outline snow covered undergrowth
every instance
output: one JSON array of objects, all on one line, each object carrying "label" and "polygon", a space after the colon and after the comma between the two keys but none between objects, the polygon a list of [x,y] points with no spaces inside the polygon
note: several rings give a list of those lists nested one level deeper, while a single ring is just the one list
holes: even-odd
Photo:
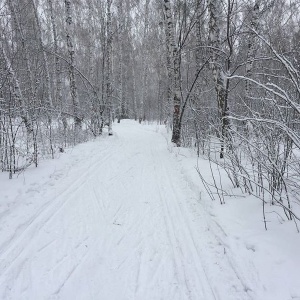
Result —
[{"label": "snow covered undergrowth", "polygon": [[[122,121],[115,129],[115,135],[111,137],[104,136],[94,141],[80,145],[60,155],[59,159],[43,161],[37,169],[31,168],[12,180],[7,180],[7,174],[0,174],[0,299],[152,299],[177,300],[192,299],[202,300],[219,299],[268,299],[277,300],[300,299],[299,260],[300,238],[291,222],[280,223],[276,217],[270,217],[269,229],[266,233],[262,220],[261,203],[256,199],[242,196],[227,198],[225,206],[210,200],[195,169],[196,157],[189,149],[173,148],[167,141],[165,128],[154,125],[140,125],[130,121]],[[201,158],[197,164],[210,177],[208,162]]]},{"label": "snow covered undergrowth", "polygon": [[[224,170],[218,169],[215,165],[211,165],[207,159],[202,157],[198,158],[193,150],[184,148],[175,148],[168,142],[169,151],[177,161],[177,168],[181,173],[189,186],[195,193],[199,192],[199,204],[210,216],[210,226],[220,228],[223,234],[219,235],[220,241],[224,247],[224,253],[231,253],[232,263],[241,265],[248,260],[254,269],[262,290],[252,299],[300,299],[300,282],[299,278],[300,262],[299,252],[300,248],[300,235],[294,222],[286,219],[283,211],[280,207],[265,205],[267,230],[265,230],[261,200],[249,195],[241,193],[240,189],[233,189],[230,181]],[[214,185],[211,173],[212,168],[218,186],[223,188],[229,194],[224,196],[225,205],[220,205],[219,197],[213,189],[215,201],[211,200],[199,176],[197,169],[201,172],[207,182]],[[299,204],[294,204],[294,210],[299,217]],[[160,130],[167,140],[168,134],[165,129]],[[247,267],[241,276],[247,278]]]}]

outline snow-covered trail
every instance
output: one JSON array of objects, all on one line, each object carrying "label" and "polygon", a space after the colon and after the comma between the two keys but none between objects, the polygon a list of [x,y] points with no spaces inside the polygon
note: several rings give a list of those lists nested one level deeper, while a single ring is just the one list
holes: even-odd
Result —
[{"label": "snow-covered trail", "polygon": [[108,299],[174,300],[195,299],[199,300],[222,299],[257,299],[256,294],[259,285],[256,273],[250,261],[240,260],[226,247],[226,235],[205,210],[198,195],[192,191],[168,150],[165,138],[152,127],[139,126],[127,120],[115,128],[115,136],[99,140],[82,147],[85,155],[74,157],[77,161],[69,170],[61,170],[56,180],[43,187],[43,192],[32,194],[33,202],[40,198],[44,204],[31,215],[21,216],[10,214],[6,222],[19,222],[15,228],[5,235],[1,231],[0,260],[0,299]]}]

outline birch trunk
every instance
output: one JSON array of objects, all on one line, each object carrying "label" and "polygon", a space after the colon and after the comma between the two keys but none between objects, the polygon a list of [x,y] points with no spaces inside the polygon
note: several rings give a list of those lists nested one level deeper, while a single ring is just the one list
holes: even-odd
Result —
[{"label": "birch trunk", "polygon": [[129,56],[131,57],[132,65],[133,82],[133,109],[134,119],[136,122],[138,118],[137,107],[136,90],[136,79],[135,64],[135,60],[132,54]]},{"label": "birch trunk", "polygon": [[[87,45],[88,61],[88,77],[92,84],[95,85],[94,79],[95,75],[95,55],[94,57],[95,49],[95,42],[94,42],[96,38],[94,32],[94,27],[93,10],[94,12],[93,2],[90,1],[87,3],[88,9],[87,19],[85,21],[88,25],[88,41]],[[100,105],[97,93],[94,91],[92,94],[90,101],[91,113],[91,126],[94,136],[100,135]]]},{"label": "birch trunk", "polygon": [[50,13],[50,18],[53,37],[54,53],[55,75],[55,101],[54,106],[58,107],[61,120],[63,127],[63,139],[61,143],[61,149],[63,149],[67,144],[67,127],[68,125],[66,117],[64,110],[65,110],[65,103],[63,103],[62,90],[62,73],[60,60],[58,54],[58,40],[56,23],[54,13],[53,3],[52,0],[48,0],[49,7]]},{"label": "birch trunk", "polygon": [[56,90],[55,93],[55,104],[61,108],[62,111],[62,90],[61,67],[60,60],[58,56],[58,39],[57,32],[56,23],[54,15],[53,3],[52,0],[48,0],[49,7],[50,13],[51,26],[52,30],[53,38],[54,51],[55,75]]},{"label": "birch trunk", "polygon": [[205,9],[204,0],[197,0],[197,10],[196,29],[196,51],[195,55],[196,65],[196,73],[195,71],[196,75],[199,71],[203,62],[203,51],[205,51],[201,47],[203,44],[202,38],[202,34],[204,27],[203,13]]},{"label": "birch trunk", "polygon": [[[252,77],[253,64],[254,64],[256,48],[257,48],[256,44],[256,40],[257,40],[255,32],[252,31],[249,33],[248,42],[247,60],[246,67],[246,75],[247,79]],[[250,24],[251,30],[257,31],[258,27],[259,17],[259,5],[260,1],[255,1],[255,3],[252,12]],[[245,91],[246,99],[251,97],[251,82],[250,80],[246,80],[245,85]]]},{"label": "birch trunk", "polygon": [[106,106],[107,104],[108,118],[108,134],[113,136],[112,127],[112,75],[112,27],[111,12],[111,8],[112,0],[107,0],[107,52],[106,56],[107,62],[107,66],[106,74],[107,72],[106,80],[107,88],[106,86],[107,97],[107,101]]},{"label": "birch trunk", "polygon": [[36,132],[34,132],[34,127],[33,120],[36,119],[35,112],[36,110],[30,114],[29,110],[30,101],[33,105],[37,105],[36,90],[36,85],[34,82],[32,68],[31,70],[30,55],[26,38],[23,31],[22,24],[20,17],[16,10],[13,0],[7,0],[8,8],[10,12],[12,21],[12,27],[15,31],[17,39],[17,45],[20,46],[24,59],[26,67],[27,79],[29,82],[28,86],[25,85],[27,90],[29,91],[27,100],[22,90],[21,84],[9,58],[5,50],[5,46],[2,40],[1,44],[2,52],[10,81],[10,89],[12,94],[17,101],[19,105],[20,112],[20,116],[26,128],[27,134],[27,152],[31,151],[31,147],[33,147],[32,159],[36,167],[38,163],[37,155],[38,155],[37,147]]},{"label": "birch trunk", "polygon": [[168,34],[168,30],[166,18],[166,16],[164,13],[164,20],[165,26],[164,26],[166,41],[166,58],[167,78],[167,111],[165,123],[168,123],[171,117],[170,116],[171,111],[172,95],[173,76],[172,59],[172,49],[171,51],[170,47],[171,44],[169,40],[170,36]]},{"label": "birch trunk", "polygon": [[13,28],[15,28],[16,33],[19,35],[21,44],[22,51],[24,55],[24,60],[25,60],[27,76],[29,81],[29,85],[30,97],[32,101],[35,106],[37,104],[36,91],[35,83],[34,82],[33,75],[30,62],[30,56],[29,51],[27,46],[27,42],[23,32],[20,20],[15,8],[14,4],[12,0],[7,0],[8,7],[10,11],[13,22]]},{"label": "birch trunk", "polygon": [[148,89],[147,83],[148,73],[147,61],[148,57],[147,52],[147,42],[146,44],[147,39],[149,23],[149,6],[150,0],[146,0],[145,7],[145,13],[144,26],[143,39],[142,52],[143,50],[142,59],[142,96],[140,99],[139,119],[139,123],[140,123],[145,120],[145,102],[147,97]]},{"label": "birch trunk", "polygon": [[52,136],[53,136],[52,128],[52,124],[53,106],[52,95],[51,90],[51,86],[50,75],[48,59],[45,50],[44,44],[42,38],[42,30],[41,25],[38,14],[37,8],[34,0],[32,0],[32,4],[33,8],[37,31],[36,30],[36,34],[38,41],[40,50],[42,54],[42,57],[45,74],[46,88],[46,92],[45,111],[48,121],[49,136],[50,150],[52,158],[54,158],[54,149]]},{"label": "birch trunk", "polygon": [[45,71],[46,89],[47,99],[45,105],[46,103],[46,109],[48,110],[47,114],[50,119],[51,119],[50,114],[50,110],[54,109],[53,108],[52,96],[51,91],[51,86],[50,75],[48,59],[46,54],[45,49],[42,38],[42,31],[40,22],[36,5],[34,0],[32,0],[32,4],[34,13],[35,20],[37,27],[36,35],[38,40],[40,50],[42,53],[43,67],[44,65]]},{"label": "birch trunk", "polygon": [[225,140],[228,122],[227,117],[228,110],[227,105],[228,89],[228,85],[226,77],[224,71],[222,67],[224,64],[222,60],[217,52],[221,50],[220,36],[220,28],[219,19],[221,15],[219,9],[221,5],[220,0],[211,0],[208,2],[209,20],[209,41],[212,48],[212,53],[211,66],[215,83],[215,87],[217,95],[218,116],[221,122],[221,145],[220,158],[223,158],[224,154],[224,140]]},{"label": "birch trunk", "polygon": [[173,69],[172,75],[173,79],[172,93],[173,101],[173,119],[172,142],[176,144],[179,147],[181,144],[181,124],[180,120],[181,110],[181,102],[180,79],[180,52],[177,47],[175,43],[175,32],[170,2],[169,0],[164,0],[165,22],[166,29],[167,55],[171,60]]},{"label": "birch trunk", "polygon": [[32,135],[33,131],[33,126],[31,118],[28,112],[27,105],[26,101],[24,97],[18,80],[15,72],[13,68],[10,60],[6,52],[4,47],[3,42],[0,43],[1,47],[2,55],[5,62],[5,64],[8,74],[8,78],[10,83],[10,87],[12,94],[17,101],[19,105],[20,109],[20,114],[21,118],[25,125],[28,135]]},{"label": "birch trunk", "polygon": [[119,23],[118,26],[118,46],[119,66],[119,71],[118,78],[119,76],[118,85],[119,92],[118,95],[119,99],[118,112],[118,122],[119,124],[121,120],[124,116],[123,114],[124,110],[123,89],[123,46],[122,35],[123,27],[124,25],[122,20],[123,18],[122,14],[123,14],[122,0],[119,0],[117,6]]},{"label": "birch trunk", "polygon": [[67,45],[69,60],[68,68],[69,70],[69,77],[71,97],[73,109],[73,113],[75,128],[75,143],[81,130],[82,122],[82,118],[80,117],[79,110],[79,102],[77,94],[77,88],[75,76],[75,52],[73,44],[71,35],[72,33],[72,23],[71,4],[71,0],[66,0],[64,1],[65,5],[66,25],[66,33]]}]

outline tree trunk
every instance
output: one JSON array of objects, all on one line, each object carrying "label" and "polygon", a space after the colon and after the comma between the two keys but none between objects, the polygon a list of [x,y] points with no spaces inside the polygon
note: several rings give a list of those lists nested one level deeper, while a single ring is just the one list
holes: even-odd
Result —
[{"label": "tree trunk", "polygon": [[5,48],[3,44],[3,42],[1,42],[1,48],[2,54],[8,74],[8,77],[10,85],[11,92],[14,97],[17,101],[20,107],[20,115],[25,125],[28,135],[32,135],[33,131],[33,126],[31,118],[28,112],[28,107],[25,99],[23,96],[21,88],[18,80],[13,68],[10,60],[6,53]]},{"label": "tree trunk", "polygon": [[107,69],[106,71],[107,75],[106,79],[107,89],[107,101],[106,106],[107,104],[108,118],[108,133],[109,135],[113,135],[112,128],[112,82],[111,84],[112,76],[112,27],[111,12],[111,8],[112,0],[107,0],[107,51],[106,55],[107,61]]},{"label": "tree trunk", "polygon": [[217,95],[218,116],[221,123],[221,145],[220,158],[224,158],[224,145],[227,132],[228,124],[228,120],[227,116],[228,112],[227,102],[228,94],[228,83],[223,68],[222,68],[224,64],[218,53],[216,52],[221,50],[220,35],[220,28],[219,19],[221,14],[219,10],[221,4],[219,0],[211,0],[208,2],[209,18],[209,41],[212,48],[212,53],[211,66],[215,83],[215,88]]},{"label": "tree trunk", "polygon": [[19,34],[21,47],[24,54],[24,58],[26,66],[26,70],[29,82],[29,88],[30,92],[31,102],[35,105],[37,104],[36,91],[33,75],[30,62],[30,56],[25,35],[24,37],[22,26],[18,15],[15,8],[14,4],[12,0],[7,0],[8,7],[10,11],[12,18],[13,22],[12,23],[12,27],[15,28],[16,33]]},{"label": "tree trunk", "polygon": [[147,41],[149,22],[149,4],[150,0],[146,0],[145,7],[144,31],[143,34],[142,49],[143,53],[142,54],[142,96],[140,99],[139,119],[139,123],[141,123],[144,119],[145,121],[145,102],[147,97],[148,89],[147,83],[148,71],[147,61],[148,57],[147,52],[147,50],[148,52],[146,40]]},{"label": "tree trunk", "polygon": [[[257,48],[256,41],[257,40],[256,35],[253,31],[249,33],[248,42],[247,60],[246,67],[246,76],[247,78],[251,78],[252,72],[255,56],[256,48]],[[259,0],[256,0],[252,11],[250,24],[252,30],[257,31],[258,27],[259,15]],[[251,96],[251,84],[250,80],[246,80],[245,85],[245,91],[246,99],[249,99]],[[251,101],[248,103],[251,104]]]},{"label": "tree trunk", "polygon": [[[75,76],[75,52],[73,44],[71,35],[72,33],[72,23],[71,4],[71,0],[66,0],[64,1],[65,5],[66,25],[66,35],[68,52],[69,60],[68,68],[69,70],[69,77],[71,97],[73,109],[73,113],[75,128],[75,143],[80,135],[81,128],[82,124],[82,118],[80,117],[79,110],[79,102],[77,94],[77,88]],[[80,137],[79,137],[79,141],[80,141]]]},{"label": "tree trunk", "polygon": [[56,23],[54,13],[54,9],[52,0],[48,0],[49,7],[50,13],[50,18],[53,37],[54,65],[55,63],[55,94],[54,107],[58,108],[59,112],[59,114],[63,128],[63,135],[60,147],[62,151],[65,146],[66,146],[67,142],[67,121],[65,113],[65,109],[66,109],[64,101],[63,103],[62,90],[62,77],[61,64],[60,60],[58,56],[58,40]]},{"label": "tree trunk", "polygon": [[42,30],[38,14],[38,11],[34,0],[32,0],[32,4],[34,13],[35,20],[37,29],[36,34],[38,41],[40,50],[42,53],[43,64],[45,73],[46,89],[46,100],[44,104],[45,108],[45,113],[47,117],[48,121],[49,138],[50,150],[52,158],[54,158],[54,148],[52,136],[53,136],[52,127],[53,104],[52,98],[51,87],[50,75],[48,59],[45,50],[44,44],[42,38]]},{"label": "tree trunk", "polygon": [[118,92],[119,90],[118,96],[119,100],[118,107],[118,124],[124,116],[124,110],[123,89],[123,35],[122,35],[124,23],[123,20],[123,13],[122,0],[119,0],[118,3],[117,7],[119,24],[118,25],[118,50],[119,62],[118,83]]},{"label": "tree trunk", "polygon": [[52,96],[51,91],[51,86],[50,75],[48,59],[46,54],[45,49],[42,38],[42,31],[40,22],[36,5],[34,0],[32,0],[32,4],[34,13],[35,20],[37,27],[36,37],[37,37],[40,49],[42,53],[43,64],[45,69],[46,91],[47,98],[46,101],[45,105],[47,110],[48,110],[47,114],[50,119],[50,112],[53,108]]},{"label": "tree trunk", "polygon": [[173,124],[172,137],[171,141],[179,147],[181,144],[181,123],[180,119],[181,111],[181,101],[180,78],[180,51],[177,47],[175,43],[175,33],[173,19],[171,9],[170,0],[164,0],[165,23],[166,29],[165,27],[166,35],[167,56],[171,61],[171,68],[173,67],[172,77],[173,81],[172,91],[173,103]]},{"label": "tree trunk", "polygon": [[134,120],[137,121],[138,117],[137,105],[136,92],[136,76],[135,67],[136,63],[135,62],[134,55],[131,54],[130,57],[132,62],[132,66],[133,82],[133,112]]}]

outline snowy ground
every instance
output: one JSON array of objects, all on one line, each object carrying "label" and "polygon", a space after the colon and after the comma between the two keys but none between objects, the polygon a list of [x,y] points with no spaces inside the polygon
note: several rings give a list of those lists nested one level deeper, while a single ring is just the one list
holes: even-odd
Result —
[{"label": "snowy ground", "polygon": [[[61,155],[59,159],[43,161],[38,169],[32,168],[12,180],[7,180],[7,174],[0,174],[0,299],[82,299],[121,300],[125,299],[150,300],[183,300],[187,299],[204,300],[216,299],[233,300],[244,299],[279,300],[300,299],[300,238],[291,222],[281,223],[280,219],[270,218],[269,231],[264,231],[259,200],[239,197],[227,199],[225,206],[211,201],[203,188],[195,170],[196,158],[190,150],[173,148],[168,144],[165,129],[152,125],[139,125],[131,121],[123,121],[116,129],[113,137],[102,137],[92,142],[80,145]],[[206,160],[199,160],[199,166],[204,172],[208,167]]]}]

